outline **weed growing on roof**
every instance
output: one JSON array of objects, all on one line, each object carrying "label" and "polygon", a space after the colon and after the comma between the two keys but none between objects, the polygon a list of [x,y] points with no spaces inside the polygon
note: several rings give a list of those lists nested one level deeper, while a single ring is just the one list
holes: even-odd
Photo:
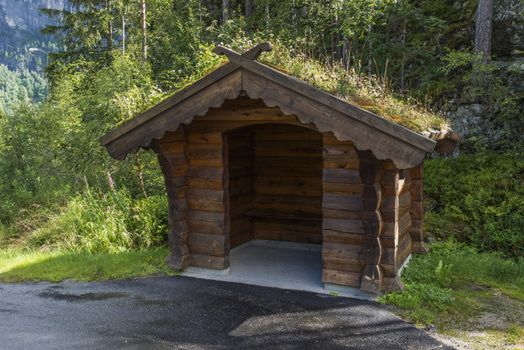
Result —
[{"label": "weed growing on roof", "polygon": [[105,193],[94,192],[88,189],[82,193],[70,199],[65,206],[57,212],[50,213],[44,212],[45,217],[37,228],[17,238],[15,242],[4,242],[6,246],[13,246],[46,251],[78,251],[93,253],[103,252],[114,253],[134,249],[144,249],[165,244],[167,236],[167,201],[165,197],[158,195],[145,198],[133,199],[126,190],[118,190]]},{"label": "weed growing on roof", "polygon": [[[434,129],[441,130],[448,129],[447,121],[441,116],[430,111],[414,101],[401,98],[396,96],[388,89],[386,81],[376,76],[361,75],[352,68],[347,70],[339,63],[325,64],[300,52],[296,52],[274,39],[272,51],[263,53],[258,60],[284,73],[302,80],[322,90],[330,93],[346,101],[376,114],[384,118],[402,125],[416,132],[421,132]],[[202,64],[202,69],[196,71],[177,85],[178,90],[169,94],[169,96],[192,84],[204,76],[228,61],[223,57],[219,57],[211,53],[212,46],[202,47],[202,59],[208,64]],[[240,36],[228,44],[240,53],[256,45],[256,42]]]},{"label": "weed growing on roof", "polygon": [[432,129],[447,129],[448,125],[444,118],[416,104],[413,100],[407,101],[393,95],[387,87],[387,82],[379,77],[360,74],[353,69],[346,70],[340,63],[325,64],[317,60],[308,57],[303,53],[295,53],[283,45],[279,41],[275,41],[271,52],[262,55],[260,61],[271,66],[276,69],[302,80],[320,89],[335,95],[340,98],[377,114],[382,117],[400,124],[415,131],[420,132]]}]

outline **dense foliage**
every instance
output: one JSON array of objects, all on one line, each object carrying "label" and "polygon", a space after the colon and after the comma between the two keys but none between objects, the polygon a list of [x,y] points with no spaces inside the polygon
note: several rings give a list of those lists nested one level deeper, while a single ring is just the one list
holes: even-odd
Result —
[{"label": "dense foliage", "polygon": [[[73,233],[90,235],[83,228],[89,227],[93,231],[93,226],[101,228],[112,220],[116,221],[147,205],[136,202],[123,205],[122,202],[140,200],[141,196],[165,208],[148,193],[162,196],[163,183],[154,155],[146,153],[133,157],[125,162],[114,162],[107,157],[104,150],[98,145],[98,138],[111,127],[148,103],[158,94],[140,63],[118,54],[109,66],[90,74],[78,71],[65,77],[54,85],[53,94],[43,106],[20,106],[12,115],[8,115],[1,120],[0,163],[0,199],[1,238],[8,243],[20,239],[20,235],[41,235],[45,231],[51,236],[47,239],[41,239],[45,245],[61,245],[47,241],[57,236],[67,240]],[[113,243],[108,239],[107,250],[121,249],[140,246],[137,242]],[[109,191],[115,192],[109,198],[118,199],[115,212],[107,210],[117,202],[104,202],[102,194]],[[118,234],[128,234],[128,224],[119,224]],[[69,248],[78,248],[79,244],[71,242],[62,242]],[[165,227],[156,227],[157,231],[152,233],[165,235]],[[143,211],[143,221],[148,222],[149,208]],[[96,247],[88,250],[102,250],[98,243],[93,243]],[[70,231],[63,236],[55,230]],[[96,207],[96,203],[105,203],[107,207]],[[135,234],[145,227],[135,227]],[[56,219],[57,212],[65,217]],[[86,220],[82,224],[74,220]],[[36,241],[29,237],[28,242]]]},{"label": "dense foliage", "polygon": [[[473,0],[452,4],[446,1],[325,1],[300,0],[290,1],[146,0],[114,1],[70,0],[73,11],[45,11],[57,21],[45,29],[59,41],[49,58],[47,73],[50,91],[45,102],[38,105],[46,86],[33,74],[0,72],[4,104],[0,119],[0,241],[3,245],[112,252],[132,248],[143,248],[165,241],[165,203],[163,183],[155,156],[149,152],[140,152],[121,162],[111,161],[97,139],[113,127],[134,116],[170,93],[194,81],[224,61],[210,51],[218,43],[243,51],[261,41],[273,41],[276,51],[262,56],[261,60],[337,95],[419,131],[442,127],[446,124],[431,111],[453,102],[481,103],[490,106],[489,120],[503,133],[492,140],[472,140],[470,150],[493,146],[499,151],[514,152],[507,156],[468,156],[452,160],[433,160],[426,169],[428,193],[433,200],[427,231],[440,238],[451,237],[471,244],[481,250],[497,250],[514,257],[522,254],[522,217],[518,209],[522,204],[522,164],[515,153],[522,148],[522,97],[515,92],[512,85],[520,73],[520,66],[500,63],[497,59],[509,53],[495,49],[492,63],[483,62],[472,50],[472,24],[477,3]],[[143,1],[148,11],[140,11]]]},{"label": "dense foliage", "polygon": [[47,84],[44,78],[37,72],[26,69],[15,71],[11,71],[4,65],[0,64],[0,115],[8,115],[13,113],[15,109],[21,105],[31,103],[38,103],[43,101],[47,94]]},{"label": "dense foliage", "polygon": [[428,210],[425,217],[425,230],[431,235],[441,239],[450,238],[467,243],[482,251],[498,251],[512,257],[524,256],[524,185],[524,160],[521,154],[502,155],[498,154],[482,153],[474,155],[465,155],[455,158],[440,158],[426,162],[425,173],[425,191]]}]

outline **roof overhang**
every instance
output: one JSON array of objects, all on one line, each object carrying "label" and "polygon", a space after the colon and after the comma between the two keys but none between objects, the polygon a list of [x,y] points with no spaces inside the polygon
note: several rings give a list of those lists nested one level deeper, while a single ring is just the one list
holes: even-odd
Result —
[{"label": "roof overhang", "polygon": [[270,44],[261,44],[241,55],[227,48],[217,47],[214,52],[227,55],[228,63],[131,120],[114,129],[99,140],[113,158],[120,159],[142,147],[148,147],[153,139],[160,139],[167,131],[176,131],[181,124],[188,124],[197,116],[204,116],[210,108],[220,107],[226,99],[234,99],[244,93],[251,98],[263,100],[266,105],[279,107],[283,113],[296,116],[302,124],[313,124],[321,132],[332,132],[340,141],[351,141],[358,150],[369,150],[379,159],[391,159],[399,169],[411,168],[421,163],[426,155],[435,148],[436,142],[404,127],[358,107],[254,60],[263,52],[271,49]]}]

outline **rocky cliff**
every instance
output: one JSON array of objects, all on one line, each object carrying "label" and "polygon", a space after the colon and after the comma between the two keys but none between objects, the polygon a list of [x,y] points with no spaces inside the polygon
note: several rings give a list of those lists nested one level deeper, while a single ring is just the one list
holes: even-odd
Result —
[{"label": "rocky cliff", "polygon": [[51,20],[41,12],[41,8],[46,8],[62,10],[68,7],[68,0],[0,0],[0,64],[4,64],[12,70],[23,68],[27,68],[40,70],[45,62],[45,57],[40,53],[31,54],[26,50],[30,47],[37,47],[48,51],[56,48],[53,38],[46,36],[41,33],[42,28],[51,23]]},{"label": "rocky cliff", "polygon": [[[511,148],[517,144],[524,144],[524,0],[498,0],[494,1],[492,47],[492,62],[480,83],[470,79],[463,90],[457,93],[457,97],[447,102],[447,114],[453,129],[462,135],[462,144],[465,149],[488,148]],[[470,29],[473,33],[473,21]]]},{"label": "rocky cliff", "polygon": [[61,10],[65,8],[67,4],[67,0],[0,0],[0,22],[2,26],[6,26],[11,29],[30,31],[38,31],[49,22],[48,18],[44,15],[40,13],[40,9],[43,8],[59,9]]}]

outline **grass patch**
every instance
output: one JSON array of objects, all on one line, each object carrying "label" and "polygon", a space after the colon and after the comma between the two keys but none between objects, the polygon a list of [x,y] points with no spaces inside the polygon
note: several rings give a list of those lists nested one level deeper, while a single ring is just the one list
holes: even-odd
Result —
[{"label": "grass patch", "polygon": [[402,279],[406,287],[403,291],[386,294],[379,299],[381,303],[393,305],[401,316],[421,326],[435,325],[440,332],[466,338],[468,334],[481,333],[487,337],[496,337],[500,342],[508,344],[524,344],[524,259],[512,260],[505,258],[500,253],[481,253],[463,244],[449,241],[433,243],[428,254],[415,255],[403,274]]},{"label": "grass patch", "polygon": [[443,327],[450,319],[471,316],[481,310],[482,298],[489,298],[489,293],[502,293],[518,301],[524,302],[524,260],[509,260],[496,253],[480,253],[468,246],[454,242],[442,242],[431,244],[429,254],[415,255],[403,274],[402,278],[406,288],[402,291],[384,295],[380,300],[385,303],[397,306],[403,310],[403,315],[413,321],[423,325],[436,323]]},{"label": "grass patch", "polygon": [[68,251],[60,252],[51,252],[6,250],[0,251],[0,282],[8,282],[45,281],[57,282],[68,279],[87,281],[130,278],[161,274],[171,275],[175,273],[167,265],[164,260],[168,254],[167,248],[163,247],[136,251],[129,251],[113,253],[101,253],[73,252]]},{"label": "grass patch", "polygon": [[58,210],[38,210],[28,211],[24,217],[16,224],[21,227],[13,233],[3,232],[0,226],[0,247],[9,247],[15,250],[26,249],[44,251],[81,251],[89,253],[115,253],[127,251],[135,251],[162,246],[167,241],[167,201],[165,195],[155,195],[144,198],[133,198],[129,192],[124,189],[106,192],[92,191],[88,189],[70,198],[64,206]]}]

